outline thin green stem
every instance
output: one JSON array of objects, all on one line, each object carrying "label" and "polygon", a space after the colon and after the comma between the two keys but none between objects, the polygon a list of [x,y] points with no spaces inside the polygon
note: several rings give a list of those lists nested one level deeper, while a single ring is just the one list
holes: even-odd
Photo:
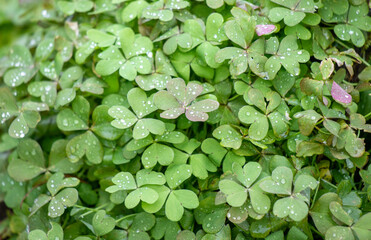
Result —
[{"label": "thin green stem", "polygon": [[[344,43],[337,39],[335,39],[335,42],[347,49],[351,49],[352,48],[348,46]],[[359,59],[367,66],[371,66],[365,59],[360,56],[359,55]]]},{"label": "thin green stem", "polygon": [[114,221],[117,223],[127,218],[137,215],[136,213],[134,214],[127,215],[123,217],[116,220]]},{"label": "thin green stem", "polygon": [[320,186],[320,177],[318,180],[318,183],[315,194],[314,193],[313,201],[311,205],[311,209],[313,207],[316,201],[317,194]]},{"label": "thin green stem", "polygon": [[359,84],[357,83],[351,83],[347,81],[344,79],[342,82],[349,85],[356,86]]},{"label": "thin green stem", "polygon": [[240,95],[237,94],[232,97],[228,99],[228,103],[229,102],[239,97]]},{"label": "thin green stem", "polygon": [[371,116],[371,112],[370,112],[364,116],[365,118],[366,119]]},{"label": "thin green stem", "polygon": [[314,226],[310,225],[309,225],[312,231],[313,231],[323,238],[324,238],[323,234],[318,231]]},{"label": "thin green stem", "polygon": [[81,218],[94,212],[96,212],[101,209],[107,206],[110,203],[106,203],[96,208],[92,208],[86,207],[79,205],[74,205],[74,207],[80,208],[84,210],[90,210],[84,213],[79,216]]},{"label": "thin green stem", "polygon": [[337,189],[337,186],[336,186],[330,182],[323,179],[321,179],[322,181],[336,189]]}]

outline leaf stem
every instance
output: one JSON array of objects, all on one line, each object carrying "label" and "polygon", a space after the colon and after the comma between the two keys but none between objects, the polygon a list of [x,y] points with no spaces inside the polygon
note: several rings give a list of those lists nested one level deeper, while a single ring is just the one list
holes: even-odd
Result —
[{"label": "leaf stem", "polygon": [[86,207],[79,205],[74,205],[74,207],[80,208],[86,210],[90,210],[80,215],[79,217],[83,217],[99,210],[102,208],[107,207],[105,206],[109,205],[109,203],[106,203],[96,208],[92,208]]},{"label": "leaf stem", "polygon": [[[351,49],[352,48],[346,45],[346,44],[335,38],[335,42],[342,46],[343,47],[347,49]],[[366,60],[359,55],[360,60],[367,66],[371,66]]]},{"label": "leaf stem", "polygon": [[127,218],[137,215],[136,213],[128,215],[127,215],[123,217],[116,220],[114,221],[117,223]]},{"label": "leaf stem", "polygon": [[322,181],[336,189],[337,189],[337,186],[336,186],[330,182],[323,179],[321,179]]},{"label": "leaf stem", "polygon": [[321,236],[323,238],[324,238],[323,234],[320,233],[314,226],[310,225],[309,225],[312,231],[313,231],[317,234]]},{"label": "leaf stem", "polygon": [[314,205],[316,201],[317,194],[320,186],[320,182],[321,178],[319,176],[318,183],[315,194],[314,195],[313,200],[311,204],[311,208],[310,206],[311,209]]},{"label": "leaf stem", "polygon": [[363,117],[367,120],[367,118],[371,116],[371,112],[370,112]]},{"label": "leaf stem", "polygon": [[237,94],[232,97],[228,99],[228,102],[232,101],[239,97],[240,96],[242,96]]}]

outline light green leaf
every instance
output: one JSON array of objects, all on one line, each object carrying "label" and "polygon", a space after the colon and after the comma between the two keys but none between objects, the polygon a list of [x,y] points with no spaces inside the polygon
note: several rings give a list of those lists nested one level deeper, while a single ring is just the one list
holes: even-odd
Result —
[{"label": "light green leaf", "polygon": [[272,176],[268,177],[261,181],[259,185],[263,191],[271,193],[276,194],[290,195],[292,186],[293,174],[291,169],[286,167],[278,167],[272,171]]},{"label": "light green leaf", "polygon": [[106,211],[104,210],[100,210],[96,212],[92,220],[92,224],[94,231],[97,236],[100,236],[105,235],[110,232],[114,229],[116,224],[115,219],[111,217],[106,215]]},{"label": "light green leaf", "polygon": [[103,157],[103,148],[98,138],[90,131],[86,131],[86,132],[71,139],[68,143],[66,147],[66,152],[68,157],[70,161],[75,162],[79,160],[85,155],[88,161],[93,164],[98,164],[102,161]]},{"label": "light green leaf", "polygon": [[190,177],[192,174],[192,168],[190,165],[184,164],[172,164],[166,169],[165,174],[167,184],[168,182],[169,187],[173,189],[177,187]]},{"label": "light green leaf", "polygon": [[143,164],[145,168],[151,168],[155,166],[158,162],[161,165],[166,166],[173,162],[174,156],[174,151],[168,146],[162,144],[156,143],[154,143],[145,150],[141,158]]}]

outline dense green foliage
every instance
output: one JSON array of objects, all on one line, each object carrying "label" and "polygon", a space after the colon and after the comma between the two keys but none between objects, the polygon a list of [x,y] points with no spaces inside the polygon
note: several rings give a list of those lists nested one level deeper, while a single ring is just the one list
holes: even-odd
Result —
[{"label": "dense green foliage", "polygon": [[371,116],[371,71],[370,62],[371,29],[370,4],[364,0],[257,0],[249,2],[236,0],[0,0],[0,195],[1,207],[0,238],[39,240],[74,239],[78,240],[101,239],[225,240],[266,238],[272,240],[330,239],[361,240],[371,239],[371,168],[368,163],[369,153],[365,140],[371,128],[366,122]]}]

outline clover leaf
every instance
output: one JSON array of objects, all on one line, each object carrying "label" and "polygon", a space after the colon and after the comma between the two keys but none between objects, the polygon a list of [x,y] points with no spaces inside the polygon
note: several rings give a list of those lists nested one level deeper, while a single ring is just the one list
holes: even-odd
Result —
[{"label": "clover leaf", "polygon": [[316,9],[316,6],[313,0],[292,0],[288,1],[280,0],[273,0],[271,1],[282,6],[286,7],[287,8],[279,7],[275,7],[270,10],[268,15],[269,19],[273,22],[278,22],[282,20],[283,19],[285,24],[289,26],[294,26],[298,24],[305,18],[307,12],[308,13],[314,13]]},{"label": "clover leaf", "polygon": [[[216,63],[223,63],[225,60],[230,59],[229,64],[229,71],[232,76],[237,76],[245,72],[249,67],[253,73],[261,77],[266,78],[266,74],[264,71],[264,65],[267,59],[264,55],[264,39],[258,39],[250,45],[243,49],[235,47],[227,47],[220,50],[216,53],[215,58]],[[239,45],[245,46],[247,43],[242,41]],[[237,33],[231,33],[231,35],[235,35]]]},{"label": "clover leaf", "polygon": [[58,1],[57,4],[61,11],[67,15],[71,15],[75,12],[86,12],[92,9],[94,5],[93,2],[86,0],[80,0],[71,2],[67,1]]},{"label": "clover leaf", "polygon": [[96,212],[93,218],[92,223],[93,228],[96,235],[99,236],[105,235],[110,232],[114,229],[116,224],[115,219],[111,217],[106,215],[106,211],[104,210],[100,210]]},{"label": "clover leaf", "polygon": [[183,215],[184,213],[184,208],[190,209],[194,209],[198,207],[199,203],[197,195],[193,192],[189,190],[175,190],[169,193],[169,195],[165,205],[165,213],[168,219],[174,221],[179,221]]},{"label": "clover leaf", "polygon": [[57,119],[57,124],[58,128],[64,131],[88,130],[88,120],[90,108],[90,105],[88,101],[84,98],[80,96],[73,101],[72,105],[72,109],[67,108],[63,110],[58,114]]},{"label": "clover leaf", "polygon": [[51,196],[44,194],[39,195],[35,200],[33,205],[31,209],[31,215],[35,214],[40,208],[49,203],[48,208],[48,216],[54,218],[61,216],[64,212],[67,207],[71,207],[77,202],[78,198],[78,191],[74,187],[78,185],[80,181],[76,178],[64,178],[64,174],[58,172],[50,177],[47,183],[47,187],[51,195]]},{"label": "clover leaf", "polygon": [[371,31],[371,17],[367,16],[368,8],[367,4],[365,2],[358,5],[354,5],[350,4],[349,7],[345,4],[339,5],[340,6],[345,6],[342,8],[336,8],[338,12],[337,15],[333,15],[331,11],[334,7],[329,7],[329,3],[325,3],[325,7],[319,12],[323,18],[327,22],[338,22],[338,24],[334,27],[334,31],[337,37],[338,37],[342,40],[347,41],[351,40],[354,45],[358,47],[363,46],[365,42],[365,38],[362,31]]},{"label": "clover leaf", "polygon": [[232,127],[229,125],[224,125],[220,126],[213,131],[213,136],[217,139],[221,140],[220,144],[224,147],[230,147],[235,149],[239,149],[242,143],[242,138],[241,134]]},{"label": "clover leaf", "polygon": [[266,47],[266,53],[273,55],[265,63],[265,71],[267,72],[269,79],[273,79],[282,66],[292,75],[299,75],[300,71],[300,63],[306,63],[309,59],[309,53],[305,50],[300,50],[299,51],[295,36],[289,35],[282,39],[280,45],[277,38],[273,37],[267,40]]},{"label": "clover leaf", "polygon": [[63,229],[62,228],[59,224],[54,222],[50,222],[51,228],[47,233],[47,234],[43,231],[39,229],[33,230],[29,233],[28,238],[30,240],[46,240],[63,239],[64,235]]},{"label": "clover leaf", "polygon": [[103,157],[103,148],[99,140],[92,131],[86,131],[86,132],[71,139],[66,146],[66,152],[68,157],[71,162],[78,162],[84,155],[90,163],[94,164],[98,164],[102,161]]},{"label": "clover leaf", "polygon": [[[232,164],[232,170],[236,177],[239,182],[238,184],[236,181],[230,180],[221,180],[219,183],[219,188],[226,196],[227,203],[233,207],[239,207],[243,205],[246,201],[249,195],[250,200],[253,207],[256,212],[260,214],[266,214],[270,207],[270,200],[267,196],[263,194],[262,190],[258,187],[259,183],[255,183],[259,177],[261,173],[262,169],[258,163],[254,162],[249,162],[242,167],[237,163]],[[242,186],[239,184],[241,182]]]},{"label": "clover leaf", "polygon": [[142,13],[142,17],[149,19],[158,19],[165,22],[172,20],[174,16],[173,9],[176,10],[180,10],[185,8],[189,6],[189,2],[183,0],[179,0],[179,1],[175,0],[165,1],[161,0],[151,3],[148,7],[144,9]]},{"label": "clover leaf", "polygon": [[29,82],[34,75],[38,72],[33,64],[32,56],[30,52],[26,47],[22,46],[15,46],[9,50],[9,61],[8,65],[9,67],[5,73],[3,77],[5,84],[11,87],[16,87],[21,85],[21,84]]},{"label": "clover leaf", "polygon": [[[25,181],[33,178],[46,171],[45,166],[45,161],[43,153],[41,148],[39,144],[35,141],[31,139],[24,139],[18,144],[17,150],[18,156],[13,158],[9,163],[8,168],[8,172],[10,176],[14,179],[18,181]],[[27,168],[24,167],[27,166]]]},{"label": "clover leaf", "polygon": [[309,201],[306,196],[301,193],[305,189],[309,188],[313,190],[317,187],[317,182],[312,176],[304,174],[299,175],[296,179],[294,183],[294,190],[292,190],[293,176],[292,170],[286,167],[282,167],[280,166],[272,171],[272,176],[263,179],[259,185],[262,190],[266,192],[281,195],[290,195],[290,197],[286,197],[278,200],[274,203],[273,209],[273,213],[280,218],[283,218],[289,216],[292,220],[296,221],[300,221],[306,217],[308,213],[308,207],[305,201]]},{"label": "clover leaf", "polygon": [[162,121],[155,119],[149,118],[141,119],[144,117],[158,109],[154,104],[153,101],[154,96],[152,94],[148,99],[145,92],[139,88],[134,88],[129,91],[127,96],[129,103],[136,115],[133,114],[130,110],[123,106],[113,106],[108,110],[108,114],[116,119],[110,123],[115,127],[121,129],[125,129],[135,124],[133,131],[133,137],[136,139],[141,139],[147,137],[151,133],[161,135],[165,132],[165,125]]},{"label": "clover leaf", "polygon": [[[111,186],[106,189],[107,192],[112,193],[123,190],[133,190],[128,195],[125,200],[125,206],[128,208],[133,208],[138,205],[140,201],[145,202],[149,204],[153,204],[159,198],[159,194],[149,186],[152,185],[162,185],[166,182],[163,174],[159,173],[153,173],[149,171],[140,173],[138,172],[136,176],[136,182],[134,178],[131,173],[127,172],[121,172],[115,175],[112,179],[112,181],[115,185]],[[147,179],[143,179],[144,176]]]},{"label": "clover leaf", "polygon": [[8,88],[0,88],[0,124],[4,124],[6,121],[14,116],[17,116],[12,122],[9,127],[8,132],[11,137],[16,138],[24,138],[31,128],[35,128],[41,119],[39,111],[43,111],[47,109],[46,105],[42,103],[37,105],[36,110],[30,104],[25,103],[20,109],[17,105],[14,97]]},{"label": "clover leaf", "polygon": [[168,58],[164,54],[162,51],[158,50],[156,53],[155,58],[155,67],[156,71],[149,75],[140,75],[135,78],[135,80],[139,87],[146,91],[149,91],[153,89],[161,90],[165,88],[167,83],[171,78],[171,76],[177,76],[177,74],[174,68],[171,64]]},{"label": "clover leaf", "polygon": [[209,118],[206,112],[210,112],[215,110],[219,107],[219,103],[215,100],[207,99],[195,102],[193,101],[202,93],[203,87],[199,84],[190,82],[186,87],[184,80],[177,78],[173,79],[167,83],[167,91],[161,91],[157,92],[154,96],[154,103],[159,109],[166,110],[159,115],[164,118],[173,119],[178,118],[181,114],[185,113],[187,118],[192,121],[205,121]]},{"label": "clover leaf", "polygon": [[[103,76],[109,75],[119,70],[120,76],[131,81],[133,81],[137,75],[137,73],[143,74],[147,74],[151,73],[152,69],[151,63],[148,57],[142,55],[148,53],[152,51],[153,47],[152,43],[147,37],[135,35],[132,29],[128,28],[124,28],[118,33],[120,38],[121,44],[122,53],[117,46],[112,46],[108,48],[99,54],[99,58],[102,59],[97,64],[96,69],[97,73]],[[123,56],[122,52],[124,53],[125,57]]]},{"label": "clover leaf", "polygon": [[[251,139],[259,141],[264,139],[267,135],[269,128],[269,124],[268,119],[269,119],[275,134],[278,136],[282,136],[285,135],[288,129],[288,125],[283,115],[281,110],[277,109],[281,103],[281,98],[277,92],[272,91],[268,92],[264,97],[263,93],[259,89],[251,88],[247,93],[246,99],[249,104],[254,105],[266,114],[262,114],[262,113],[251,106],[245,106],[240,109],[238,116],[241,121],[246,124],[251,124],[249,128],[248,134]],[[269,101],[267,105],[265,100]]]}]

